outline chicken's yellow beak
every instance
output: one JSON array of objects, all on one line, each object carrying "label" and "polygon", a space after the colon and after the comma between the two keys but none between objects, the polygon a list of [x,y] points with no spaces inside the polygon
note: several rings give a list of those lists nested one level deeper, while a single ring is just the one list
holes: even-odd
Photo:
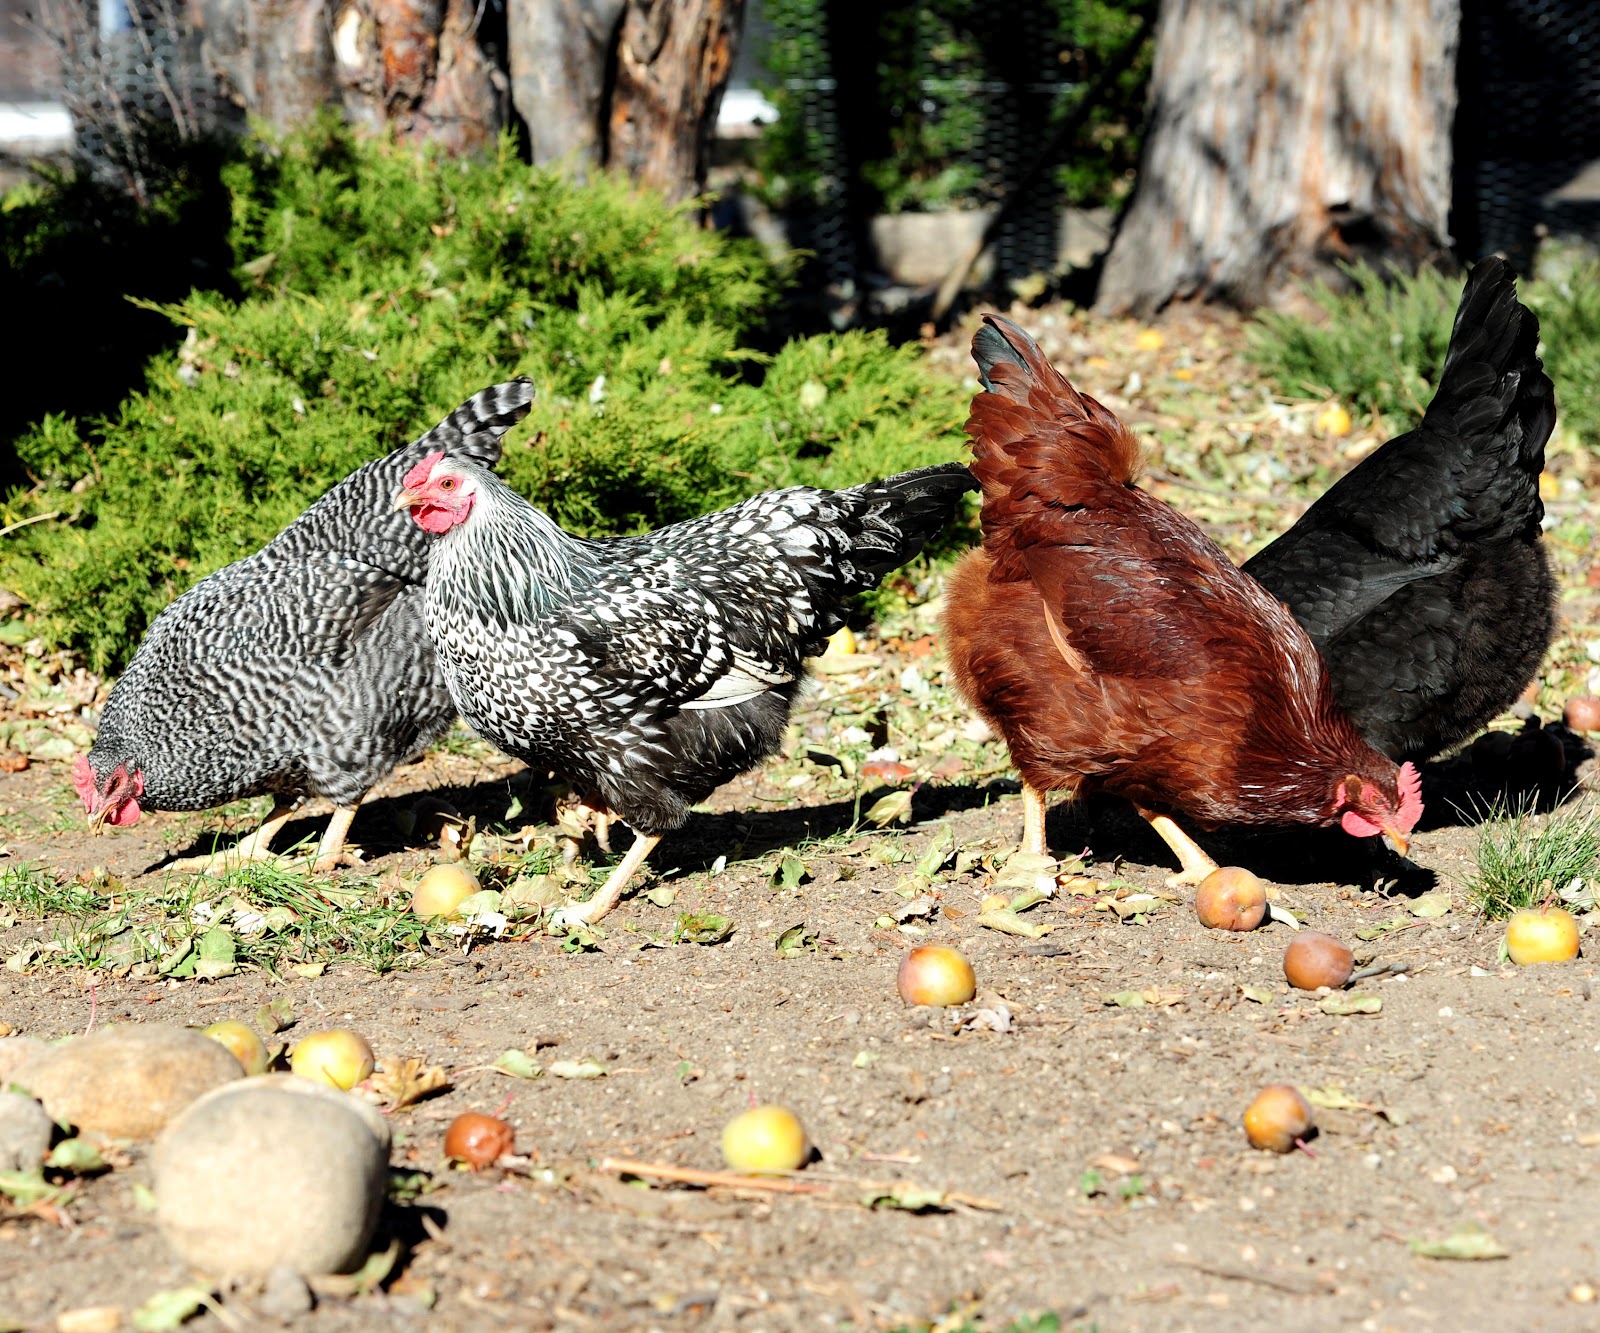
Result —
[{"label": "chicken's yellow beak", "polygon": [[1397,830],[1390,828],[1384,830],[1383,836],[1386,843],[1402,857],[1409,857],[1409,840],[1407,836]]},{"label": "chicken's yellow beak", "polygon": [[89,816],[88,825],[90,832],[97,836],[103,834],[104,825],[111,811],[111,807],[107,805],[102,807]]},{"label": "chicken's yellow beak", "polygon": [[392,511],[396,512],[414,507],[425,503],[425,498],[411,488],[403,488],[395,497]]}]

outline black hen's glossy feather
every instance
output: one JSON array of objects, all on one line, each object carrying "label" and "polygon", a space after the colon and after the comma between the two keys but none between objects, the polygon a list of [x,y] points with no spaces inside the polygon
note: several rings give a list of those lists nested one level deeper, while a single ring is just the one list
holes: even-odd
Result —
[{"label": "black hen's glossy feather", "polygon": [[1474,268],[1463,294],[1438,390],[1418,428],[1385,444],[1329,489],[1292,528],[1243,567],[1289,606],[1327,660],[1336,696],[1374,746],[1397,760],[1428,758],[1466,738],[1514,701],[1535,672],[1553,633],[1555,586],[1539,538],[1543,510],[1538,489],[1546,442],[1555,422],[1554,391],[1537,355],[1538,319],[1517,300],[1514,275],[1504,260],[1487,259]]}]

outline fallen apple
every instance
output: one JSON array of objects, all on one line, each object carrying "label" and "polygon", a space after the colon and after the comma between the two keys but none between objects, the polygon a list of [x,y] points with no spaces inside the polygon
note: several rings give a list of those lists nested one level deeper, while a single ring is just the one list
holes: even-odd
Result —
[{"label": "fallen apple", "polygon": [[967,1003],[976,994],[976,977],[970,962],[957,950],[945,946],[923,945],[912,949],[902,957],[897,974],[897,988],[904,1003],[913,1006],[945,1007]]},{"label": "fallen apple", "polygon": [[296,1045],[290,1055],[291,1073],[342,1090],[348,1090],[371,1075],[375,1066],[374,1053],[365,1039],[353,1031],[337,1029],[310,1033]]},{"label": "fallen apple", "polygon": [[1268,903],[1265,883],[1246,869],[1230,866],[1220,868],[1210,873],[1197,888],[1195,906],[1198,919],[1206,928],[1234,931],[1250,931],[1260,925],[1267,912]]},{"label": "fallen apple", "polygon": [[1548,907],[1537,909],[1522,909],[1515,912],[1508,922],[1505,938],[1508,953],[1512,961],[1519,965],[1568,961],[1577,956],[1579,949],[1579,926],[1572,914],[1560,908]]},{"label": "fallen apple", "polygon": [[515,1132],[511,1125],[495,1117],[479,1113],[462,1113],[452,1122],[444,1137],[443,1148],[446,1158],[464,1163],[476,1170],[491,1166],[502,1157],[514,1152]]},{"label": "fallen apple", "polygon": [[412,890],[411,909],[416,916],[427,918],[438,917],[450,918],[458,915],[460,904],[468,897],[480,891],[481,885],[475,873],[465,865],[457,862],[433,865],[418,881]]},{"label": "fallen apple", "polygon": [[785,1107],[774,1105],[764,1105],[745,1111],[728,1122],[723,1131],[721,1145],[724,1158],[731,1170],[747,1174],[772,1174],[798,1170],[810,1156],[810,1145],[799,1119]]},{"label": "fallen apple", "polygon": [[1298,1090],[1289,1085],[1269,1085],[1259,1093],[1244,1114],[1243,1121],[1248,1140],[1254,1148],[1286,1154],[1304,1141],[1314,1125],[1313,1109]]},{"label": "fallen apple", "polygon": [[1588,696],[1578,696],[1567,700],[1563,714],[1563,720],[1572,731],[1589,732],[1600,730],[1600,699]]},{"label": "fallen apple", "polygon": [[1334,403],[1324,408],[1315,419],[1316,428],[1326,434],[1339,437],[1349,434],[1352,427],[1352,420],[1348,411],[1341,404]]},{"label": "fallen apple", "polygon": [[1354,970],[1353,952],[1333,936],[1320,932],[1307,930],[1297,934],[1284,952],[1283,971],[1291,986],[1303,990],[1313,991],[1323,987],[1335,989],[1343,986]]},{"label": "fallen apple", "polygon": [[238,1060],[246,1075],[253,1076],[266,1073],[268,1065],[268,1051],[259,1036],[246,1024],[238,1020],[222,1020],[204,1029],[204,1035],[212,1038],[227,1048]]}]

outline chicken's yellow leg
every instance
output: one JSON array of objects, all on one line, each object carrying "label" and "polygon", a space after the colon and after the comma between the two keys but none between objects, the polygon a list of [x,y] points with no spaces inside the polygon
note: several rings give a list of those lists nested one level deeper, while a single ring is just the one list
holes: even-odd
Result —
[{"label": "chicken's yellow leg", "polygon": [[1197,885],[1218,868],[1216,862],[1202,849],[1169,817],[1138,808],[1139,813],[1177,856],[1182,868],[1179,874],[1169,877],[1165,882],[1170,888],[1185,885]]},{"label": "chicken's yellow leg", "polygon": [[313,863],[313,871],[325,873],[334,869],[345,861],[344,847],[348,833],[361,801],[359,800],[351,805],[337,807],[332,815],[321,839]]},{"label": "chicken's yellow leg", "polygon": [[1045,793],[1024,781],[1022,789],[1024,808],[1024,828],[1020,851],[1041,856],[1048,856],[1045,826],[1047,806]]},{"label": "chicken's yellow leg", "polygon": [[599,890],[585,903],[570,903],[551,914],[549,925],[554,928],[592,924],[611,910],[619,900],[628,882],[661,840],[659,836],[649,836],[636,833],[633,844]]},{"label": "chicken's yellow leg", "polygon": [[210,855],[185,858],[167,863],[161,870],[185,873],[197,872],[208,874],[219,873],[228,866],[271,859],[271,843],[291,817],[297,807],[296,803],[275,797],[274,806],[262,824],[252,833],[232,847],[220,850]]}]

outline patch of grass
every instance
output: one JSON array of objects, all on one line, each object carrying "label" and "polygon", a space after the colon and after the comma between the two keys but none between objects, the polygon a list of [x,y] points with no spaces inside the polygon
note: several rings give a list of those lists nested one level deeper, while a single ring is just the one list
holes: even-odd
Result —
[{"label": "patch of grass", "polygon": [[241,865],[221,877],[171,876],[149,888],[131,892],[112,877],[89,884],[57,881],[40,872],[11,870],[0,876],[0,902],[13,904],[23,916],[40,919],[53,927],[52,940],[40,943],[37,962],[89,969],[130,969],[136,975],[155,977],[228,974],[215,970],[231,963],[234,969],[256,968],[276,976],[295,966],[352,961],[380,973],[421,963],[431,927],[369,880],[325,881],[293,866],[270,862]]},{"label": "patch of grass", "polygon": [[[1475,867],[1465,886],[1473,902],[1489,919],[1502,919],[1522,908],[1535,907],[1568,889],[1575,878],[1590,881],[1600,867],[1600,807],[1592,805],[1582,810],[1557,810],[1546,817],[1539,828],[1529,806],[1509,807],[1502,804],[1491,811],[1489,819],[1480,828]],[[1592,882],[1583,887],[1593,890]]]},{"label": "patch of grass", "polygon": [[[1322,282],[1305,290],[1324,318],[1312,320],[1267,310],[1258,314],[1246,354],[1286,395],[1337,396],[1356,413],[1380,417],[1391,435],[1414,427],[1434,394],[1464,280],[1427,268],[1412,276],[1399,276],[1363,265],[1348,268],[1349,289],[1340,291]],[[1600,403],[1590,390],[1600,375],[1600,262],[1578,262],[1560,277],[1519,283],[1521,299],[1539,318],[1544,366],[1556,387],[1562,430],[1590,447],[1600,443]]]},{"label": "patch of grass", "polygon": [[[155,876],[131,890],[115,877],[102,875],[88,882],[61,881],[33,867],[12,867],[0,873],[0,909],[48,924],[52,938],[34,942],[30,964],[129,971],[134,976],[156,978],[216,977],[254,968],[276,977],[294,968],[353,962],[377,974],[419,966],[460,942],[437,922],[421,920],[410,911],[408,895],[393,885],[348,875],[335,880],[315,875],[304,865],[280,861],[240,864],[219,877],[198,874]],[[485,888],[502,889],[519,875],[550,872],[559,854],[552,840],[544,840],[520,854],[509,853],[476,868]]]},{"label": "patch of grass", "polygon": [[0,869],[0,909],[7,909],[21,916],[37,918],[63,916],[82,916],[94,910],[98,901],[92,890],[74,881],[62,882],[36,866],[23,864]]}]

